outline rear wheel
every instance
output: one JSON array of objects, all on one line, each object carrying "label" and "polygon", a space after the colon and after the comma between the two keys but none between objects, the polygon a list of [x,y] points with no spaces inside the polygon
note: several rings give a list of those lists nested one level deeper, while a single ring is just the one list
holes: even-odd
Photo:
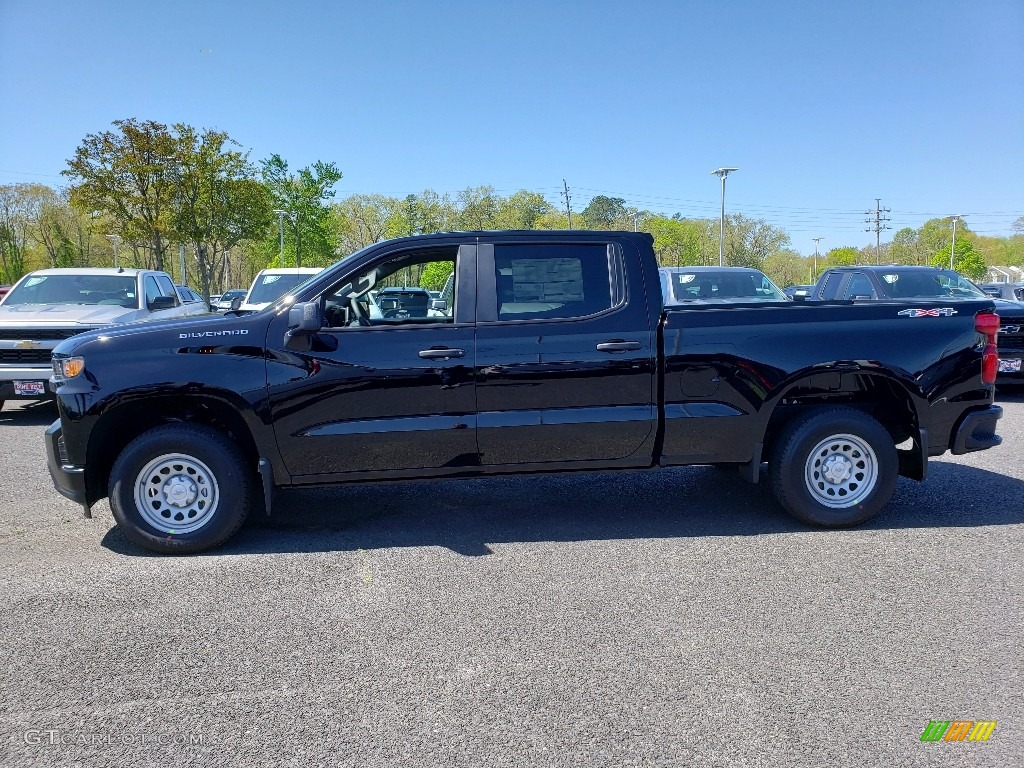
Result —
[{"label": "rear wheel", "polygon": [[816,411],[787,425],[777,440],[770,467],[774,492],[780,504],[797,518],[809,523],[831,527],[854,525],[873,517],[887,504],[894,490],[898,471],[898,457],[893,438],[877,420],[854,408],[836,407]]},{"label": "rear wheel", "polygon": [[132,441],[119,456],[112,469],[109,486],[109,498],[115,520],[129,539],[143,547],[162,553],[191,553],[217,546],[236,533],[246,518],[255,486],[251,472],[246,471],[244,456],[235,443],[223,433],[204,425],[172,424],[152,429]]}]

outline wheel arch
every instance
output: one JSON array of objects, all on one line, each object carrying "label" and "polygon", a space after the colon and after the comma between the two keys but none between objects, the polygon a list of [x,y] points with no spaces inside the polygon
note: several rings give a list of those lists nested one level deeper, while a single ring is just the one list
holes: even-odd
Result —
[{"label": "wheel arch", "polygon": [[252,428],[237,403],[227,396],[209,393],[188,393],[148,394],[124,398],[101,415],[91,431],[86,458],[86,483],[90,505],[106,496],[109,477],[115,461],[129,443],[143,433],[160,425],[178,422],[203,424],[222,431],[235,441],[255,474],[260,456],[267,456],[268,447],[259,445]]},{"label": "wheel arch", "polygon": [[767,410],[763,440],[765,460],[768,460],[779,435],[791,421],[815,407],[844,405],[863,411],[879,421],[892,437],[896,445],[910,438],[917,441],[920,436],[922,396],[915,392],[912,385],[889,372],[859,367],[840,371],[808,372],[789,382],[770,400],[766,402]]}]

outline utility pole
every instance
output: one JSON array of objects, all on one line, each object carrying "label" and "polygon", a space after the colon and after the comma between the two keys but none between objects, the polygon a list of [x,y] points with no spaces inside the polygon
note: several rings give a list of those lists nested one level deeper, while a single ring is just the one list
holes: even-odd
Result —
[{"label": "utility pole", "polygon": [[118,248],[118,244],[121,239],[120,235],[114,234],[109,234],[105,236],[112,242],[113,246],[114,268],[119,268]]},{"label": "utility pole", "polygon": [[818,245],[819,241],[823,240],[823,237],[817,237],[812,239],[815,243],[814,270],[814,275],[817,280],[818,264],[819,253],[818,250]]},{"label": "utility pole", "polygon": [[880,264],[880,232],[890,228],[883,223],[889,221],[890,218],[882,216],[882,214],[890,212],[890,209],[880,207],[880,199],[876,197],[876,209],[873,211],[866,211],[865,215],[872,218],[865,219],[865,223],[874,225],[864,230],[868,232],[874,231],[876,234],[876,264]]},{"label": "utility pole", "polygon": [[571,208],[571,198],[567,184],[565,179],[563,179],[564,195],[568,220],[568,228],[572,230],[571,215],[572,215]]},{"label": "utility pole", "polygon": [[636,232],[638,231],[638,222],[641,215],[639,211],[635,211],[629,215],[633,218],[634,227],[633,231]]},{"label": "utility pole", "polygon": [[957,223],[962,220],[962,215],[953,215],[951,218],[953,227],[952,232],[952,239],[950,261],[950,270],[953,271],[954,269],[955,241]]}]

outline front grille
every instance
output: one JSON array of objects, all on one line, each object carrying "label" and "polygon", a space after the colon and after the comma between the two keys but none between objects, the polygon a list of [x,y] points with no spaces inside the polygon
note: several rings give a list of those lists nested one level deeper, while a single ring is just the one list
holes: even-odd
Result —
[{"label": "front grille", "polygon": [[52,350],[46,349],[31,350],[11,349],[0,350],[0,363],[41,363],[46,364],[50,363]]},{"label": "front grille", "polygon": [[1020,350],[1024,349],[1024,318],[1019,317],[1007,318],[1000,315],[1000,328],[1015,327],[1017,328],[1011,333],[1003,331],[998,334],[997,343],[1000,350]]},{"label": "front grille", "polygon": [[5,329],[0,329],[0,340],[63,340],[87,331],[88,329],[77,328],[33,329],[15,329],[7,328]]}]

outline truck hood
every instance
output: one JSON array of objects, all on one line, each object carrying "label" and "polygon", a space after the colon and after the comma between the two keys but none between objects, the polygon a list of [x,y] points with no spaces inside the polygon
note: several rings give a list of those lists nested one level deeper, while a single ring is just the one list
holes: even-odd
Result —
[{"label": "truck hood", "polygon": [[130,322],[144,318],[145,313],[141,310],[114,305],[48,304],[20,304],[11,306],[0,305],[0,327],[31,327],[35,328],[56,327],[65,327],[79,325],[97,327]]},{"label": "truck hood", "polygon": [[997,298],[991,299],[995,305],[995,311],[1001,317],[1012,317],[1017,318],[1024,317],[1024,302],[1019,302]]},{"label": "truck hood", "polygon": [[263,345],[265,337],[266,327],[274,316],[271,312],[267,314],[242,316],[211,314],[155,320],[113,326],[77,335],[60,343],[54,350],[55,354],[78,354],[85,346],[102,338],[105,349],[125,343],[130,348],[177,348],[186,346],[229,343]]}]

